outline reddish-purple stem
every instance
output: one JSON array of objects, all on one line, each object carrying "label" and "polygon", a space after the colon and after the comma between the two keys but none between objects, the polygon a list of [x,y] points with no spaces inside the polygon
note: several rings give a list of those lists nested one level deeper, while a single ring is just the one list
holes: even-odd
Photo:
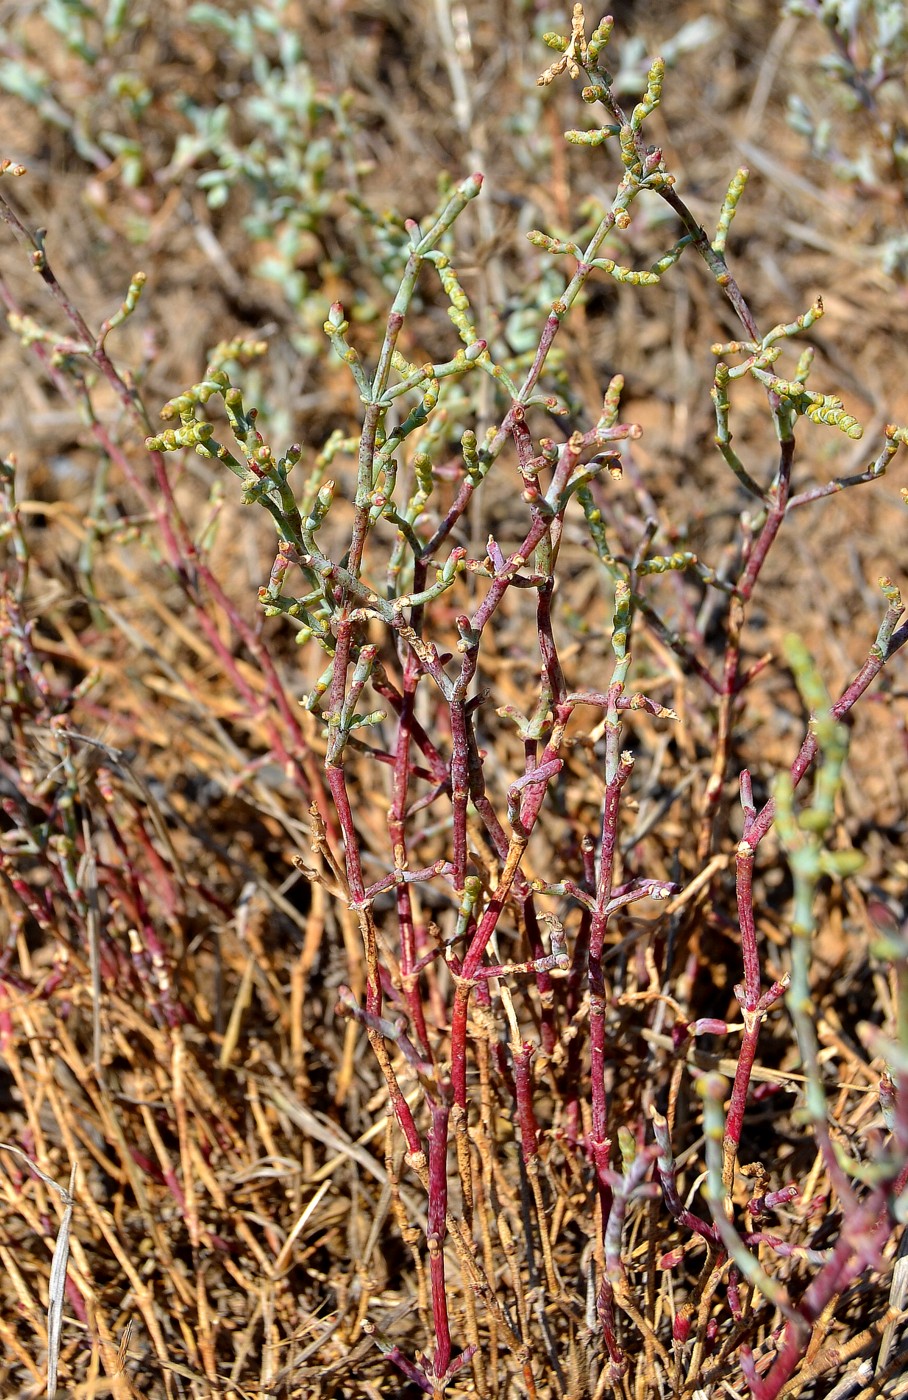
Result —
[{"label": "reddish-purple stem", "polygon": [[[849,712],[883,668],[892,655],[908,642],[908,624],[891,632],[889,643],[885,649],[873,648],[857,674],[838,700],[831,708],[832,717],[840,720]],[[771,828],[775,818],[775,800],[770,798],[753,820],[745,833],[747,841],[756,848]],[[808,733],[790,770],[793,786],[797,786],[815,759],[819,746],[815,734]],[[889,605],[884,625],[891,619],[893,627],[903,611],[900,607]]]},{"label": "reddish-purple stem", "polygon": [[519,1048],[514,1048],[513,1055],[518,1120],[520,1127],[521,1150],[524,1162],[528,1163],[538,1154],[538,1126],[533,1105],[533,1088],[531,1067],[535,1052],[534,1046],[528,1042],[523,1042]]},{"label": "reddish-purple stem", "polygon": [[447,1161],[449,1105],[444,1101],[430,1102],[432,1122],[428,1135],[429,1181],[427,1216],[427,1230],[433,1315],[436,1344],[433,1367],[436,1377],[441,1378],[447,1374],[451,1359],[451,1346],[445,1277],[444,1243],[446,1235],[447,1195],[448,1188]]},{"label": "reddish-purple stem", "polygon": [[452,747],[451,772],[451,795],[453,819],[452,842],[453,877],[455,889],[462,892],[466,878],[467,850],[467,811],[470,794],[470,750],[469,719],[466,708],[469,688],[476,671],[479,649],[479,635],[471,631],[468,619],[462,616],[458,621],[458,629],[467,640],[462,642],[463,652],[460,675],[454,685],[449,705]]},{"label": "reddish-purple stem", "polygon": [[753,890],[754,850],[750,842],[744,837],[736,849],[736,900],[741,939],[742,958],[744,977],[744,992],[743,1009],[748,1012],[755,1012],[760,998],[761,970],[753,903]]},{"label": "reddish-purple stem", "polygon": [[684,1206],[678,1191],[676,1168],[667,1120],[654,1112],[653,1117],[654,1134],[659,1152],[657,1160],[657,1171],[666,1206],[673,1217],[681,1226],[715,1244],[720,1242],[719,1232],[714,1224],[708,1223]]}]

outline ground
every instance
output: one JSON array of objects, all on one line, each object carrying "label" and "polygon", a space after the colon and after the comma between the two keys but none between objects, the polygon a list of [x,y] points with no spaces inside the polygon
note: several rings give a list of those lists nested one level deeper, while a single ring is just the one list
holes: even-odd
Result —
[{"label": "ground", "polygon": [[[140,268],[148,277],[138,307],[105,341],[121,381],[87,364],[63,301],[9,225],[0,241],[0,272],[12,327],[0,342],[0,451],[11,462],[3,622],[0,1046],[1,1178],[3,1393],[39,1395],[48,1351],[47,1293],[64,1203],[26,1158],[64,1188],[78,1163],[59,1368],[61,1388],[79,1396],[416,1395],[419,1357],[439,1346],[430,1298],[425,1203],[361,1019],[344,1013],[345,986],[359,1005],[371,976],[356,912],[338,890],[343,849],[324,775],[324,726],[301,705],[326,660],[257,603],[274,561],[274,528],[224,469],[191,453],[166,454],[164,484],[143,444],[165,402],[199,382],[219,341],[266,342],[265,356],[226,356],[269,443],[300,443],[302,482],[335,433],[358,437],[363,405],[321,330],[331,302],[341,302],[363,360],[373,363],[400,269],[401,219],[425,220],[445,187],[481,170],[484,187],[454,228],[449,247],[481,332],[499,358],[531,357],[568,259],[539,254],[527,232],[583,241],[621,174],[615,146],[567,146],[561,133],[593,121],[569,75],[542,88],[535,79],[556,56],[540,36],[570,30],[570,14],[512,0],[195,6],[13,7],[0,11],[0,154],[28,170],[0,186],[95,336]],[[662,102],[645,127],[695,217],[712,233],[733,172],[751,170],[728,240],[729,265],[763,331],[824,305],[776,369],[791,378],[804,343],[816,349],[811,383],[864,425],[862,438],[801,422],[792,492],[863,473],[884,449],[886,424],[907,424],[908,227],[903,47],[875,77],[871,5],[844,64],[841,35],[805,6],[742,2],[614,6],[615,93],[632,108],[655,53],[668,60]],[[748,609],[742,667],[771,658],[735,712],[713,823],[702,824],[719,707],[665,634],[636,620],[630,685],[678,714],[677,727],[641,711],[624,730],[637,761],[621,823],[621,878],[675,882],[675,902],[611,921],[606,948],[609,1128],[628,1160],[651,1141],[651,1110],[670,1116],[682,1195],[699,1211],[703,1121],[689,1066],[736,1073],[735,1034],[700,1041],[701,1064],[671,1030],[701,1017],[737,1023],[742,941],[734,904],[739,772],[752,770],[758,806],[798,753],[808,720],[783,650],[786,633],[799,633],[834,700],[867,659],[886,607],[879,578],[904,587],[906,448],[884,476],[791,509]],[[454,1346],[481,1343],[449,1395],[744,1394],[743,1338],[768,1369],[783,1318],[751,1289],[737,1317],[720,1257],[646,1194],[629,1201],[617,1298],[624,1372],[602,1356],[601,1221],[582,1140],[590,1130],[587,1002],[556,982],[558,1046],[547,1046],[544,989],[521,990],[510,1029],[501,982],[470,1018],[477,1280],[448,1238],[446,1253]],[[606,483],[613,549],[629,559],[647,538],[737,576],[741,512],[758,513],[716,450],[712,346],[743,334],[716,282],[690,249],[656,287],[592,280],[561,336],[548,388],[566,401],[567,419],[534,410],[534,440],[594,424],[611,376],[624,376],[620,419],[643,429],[622,444],[622,479]],[[904,920],[908,703],[900,653],[849,715],[849,752],[828,840],[865,858],[855,877],[820,882],[810,986],[833,1133],[867,1169],[888,1151],[879,1093],[884,1060],[861,1024],[892,1030],[901,983],[877,940]],[[766,1021],[745,1123],[734,1190],[738,1219],[752,1191],[798,1186],[753,1250],[799,1301],[848,1220],[803,1112],[800,1054],[786,1010]],[[899,1229],[830,1294],[788,1393],[826,1394],[844,1367],[862,1396],[900,1393]],[[489,792],[503,820],[525,750],[501,706],[525,710],[539,677],[533,590],[511,589],[480,655],[476,727]],[[553,614],[567,684],[604,692],[612,676],[613,591],[576,508],[566,515]],[[573,717],[558,786],[532,837],[522,870],[545,884],[581,879],[581,842],[601,832],[603,726]],[[450,540],[481,563],[491,534],[507,557],[526,533],[515,464],[505,453]],[[647,595],[717,673],[728,652],[724,595],[669,574]],[[789,969],[792,882],[774,831],[759,852],[756,908],[765,986]],[[347,768],[367,880],[391,870],[389,769],[362,746]],[[494,426],[505,410],[489,378],[432,442],[438,520],[462,481],[461,431]],[[752,476],[770,482],[779,454],[762,387],[745,378],[732,384],[734,448]],[[401,344],[410,364],[447,360],[458,347],[442,295],[425,279]],[[680,236],[674,217],[654,198],[604,250],[620,264],[645,269]],[[531,1077],[540,1147],[528,1161],[510,1059],[523,1036],[537,1054]],[[429,879],[414,897],[423,951],[453,931],[457,903]],[[340,499],[319,540],[341,556],[356,476],[355,442],[331,457]],[[427,803],[411,837],[419,866],[447,859],[451,808]],[[387,996],[402,1006],[394,892],[374,899]],[[447,1065],[450,977],[429,965],[423,986],[438,1065]],[[476,606],[476,572],[437,602],[438,647],[457,650],[456,614]],[[489,892],[500,867],[474,810],[469,856]],[[584,923],[562,888],[540,898],[576,947]],[[446,757],[453,748],[449,712],[431,701],[416,713]],[[499,929],[501,962],[535,957],[516,914]],[[428,1122],[419,1076],[392,1037],[401,1085]],[[549,1219],[551,1260],[534,1243],[537,1174]],[[393,676],[397,652],[374,622],[370,635]],[[451,1149],[452,1215],[467,1217]],[[362,742],[392,750],[390,727]]]}]

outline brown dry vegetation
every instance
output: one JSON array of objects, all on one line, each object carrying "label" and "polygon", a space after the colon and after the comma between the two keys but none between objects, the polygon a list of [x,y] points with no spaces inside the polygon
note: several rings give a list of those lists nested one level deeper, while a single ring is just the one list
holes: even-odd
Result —
[{"label": "brown dry vegetation", "polygon": [[[337,1010],[341,985],[361,996],[367,976],[358,926],[326,866],[313,880],[311,802],[319,800],[340,856],[321,777],[322,727],[297,704],[325,663],[255,602],[273,560],[273,528],[199,457],[169,458],[175,502],[194,538],[214,519],[206,579],[178,579],[161,538],[160,499],[137,426],[101,381],[91,391],[106,447],[48,368],[10,332],[0,342],[0,447],[15,458],[21,535],[9,535],[4,660],[0,938],[0,1135],[62,1186],[78,1164],[60,1363],[60,1387],[71,1396],[416,1396],[362,1326],[410,1356],[434,1346],[425,1275],[425,1207],[362,1027]],[[359,402],[318,331],[330,300],[343,302],[367,358],[390,299],[369,226],[343,196],[419,218],[435,205],[440,173],[485,172],[484,192],[455,227],[456,262],[484,333],[523,349],[520,306],[542,275],[529,228],[569,236],[616,181],[614,152],[565,147],[560,134],[583,119],[570,82],[540,92],[534,79],[551,57],[535,36],[569,19],[514,0],[289,3],[284,23],[301,34],[318,95],[348,94],[349,139],[321,117],[317,133],[337,143],[324,176],[324,206],[295,256],[311,290],[300,313],[252,269],[270,250],[243,230],[247,186],[213,211],[195,181],[211,156],[176,172],[174,146],[189,125],[181,101],[242,103],[251,67],[168,0],[92,68],[50,31],[39,6],[2,6],[7,60],[29,53],[71,126],[10,95],[0,106],[0,152],[29,169],[2,189],[29,228],[45,227],[52,269],[92,328],[113,312],[138,266],[149,276],[141,306],[108,343],[115,364],[133,374],[150,413],[201,376],[211,346],[239,335],[269,343],[241,380],[276,442],[298,439],[311,459],[335,429],[357,432]],[[674,1018],[737,1017],[732,989],[742,976],[733,887],[738,771],[748,765],[760,792],[793,761],[805,729],[803,707],[779,652],[784,631],[797,627],[835,697],[862,665],[882,614],[878,576],[905,584],[904,454],[885,478],[801,509],[762,576],[747,635],[747,659],[775,658],[741,712],[712,852],[698,855],[696,834],[712,752],[714,714],[673,653],[645,631],[634,642],[634,681],[679,713],[677,730],[636,714],[627,728],[638,766],[621,836],[625,871],[697,888],[610,929],[608,1038],[614,1122],[645,1138],[650,1107],[672,1105],[682,1191],[696,1203],[703,1128],[689,1073],[669,1038]],[[819,428],[809,434],[802,484],[860,472],[878,452],[885,423],[908,423],[906,265],[885,267],[881,250],[906,233],[906,194],[871,113],[846,110],[816,63],[830,42],[819,24],[784,17],[775,2],[615,5],[617,52],[638,36],[652,55],[688,21],[710,21],[695,47],[674,59],[648,139],[660,141],[694,214],[711,228],[734,169],[753,169],[729,242],[732,267],[762,326],[793,319],[822,294],[816,375],[866,426],[862,443]],[[571,1144],[545,1055],[534,1066],[555,1291],[545,1281],[502,1063],[510,1031],[499,1001],[476,1019],[477,1254],[495,1296],[485,1294],[450,1250],[452,1324],[460,1343],[480,1337],[479,1357],[450,1383],[449,1395],[573,1397],[607,1393],[591,1277],[597,1224],[584,1154]],[[717,563],[744,500],[714,449],[710,345],[735,335],[733,316],[698,262],[687,257],[654,289],[595,282],[566,331],[560,374],[579,423],[595,422],[609,375],[625,375],[622,418],[643,425],[615,491],[618,527],[635,541],[645,506],[674,529],[661,537]],[[881,1153],[880,1071],[856,1026],[891,1023],[895,974],[869,950],[885,906],[904,918],[908,698],[901,654],[851,716],[850,757],[831,841],[866,857],[857,879],[824,885],[811,988],[835,1135],[862,1161]],[[616,1395],[746,1394],[722,1283],[656,1200],[631,1208],[623,1246],[632,1299],[620,1323],[631,1365]],[[803,1125],[797,1050],[784,1009],[768,1025],[739,1157],[775,1189],[795,1181],[801,1194],[767,1228],[798,1247],[829,1249],[842,1223],[821,1156]],[[18,1154],[0,1152],[0,1388],[6,1396],[43,1393],[50,1263],[64,1205]],[[877,1263],[836,1291],[788,1394],[828,1395],[843,1367],[860,1396],[904,1394],[903,1296],[889,1313],[898,1229]],[[573,683],[608,686],[612,605],[577,512],[563,543],[556,633]],[[522,705],[538,671],[532,615],[518,593],[499,617],[479,677],[495,693],[480,735],[496,802],[521,766],[521,744],[493,706]],[[554,880],[598,824],[602,789],[592,723],[572,730],[562,791],[533,836],[525,872]],[[773,837],[761,851],[757,910],[767,981],[787,968],[791,881]],[[145,150],[145,172],[133,188],[98,138],[114,121],[105,83],[124,70],[147,83],[151,101],[129,132]],[[879,180],[846,182],[784,120],[792,91],[830,118],[844,152],[876,151]],[[369,878],[387,869],[389,782],[365,754],[350,777]],[[3,234],[0,273],[20,311],[71,335],[20,245]],[[510,467],[489,483],[464,542],[480,555],[491,532],[507,553],[519,540]],[[766,477],[775,451],[763,397],[739,395],[735,446]],[[451,332],[441,299],[428,292],[409,328],[408,359],[446,358]],[[672,238],[640,221],[625,235],[621,261],[643,267]],[[754,1349],[770,1354],[777,1315],[752,1294]],[[446,826],[428,809],[419,862],[445,856]],[[450,934],[453,907],[427,884],[420,916]],[[665,1324],[690,1299],[697,1366]],[[777,1266],[799,1297],[811,1272],[787,1258]],[[539,1041],[530,996],[519,1007],[524,1037]],[[525,958],[512,922],[501,960]],[[734,1036],[709,1043],[733,1070]],[[20,537],[31,557],[26,581],[13,558]],[[437,1010],[447,993],[439,975],[426,999]],[[348,486],[356,466],[342,457],[332,470]],[[476,423],[493,422],[494,404],[478,401]]]}]

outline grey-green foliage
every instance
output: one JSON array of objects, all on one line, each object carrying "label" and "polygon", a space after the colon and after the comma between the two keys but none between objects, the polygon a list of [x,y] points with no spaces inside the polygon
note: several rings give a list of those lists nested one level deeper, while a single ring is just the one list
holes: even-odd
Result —
[{"label": "grey-green foliage", "polygon": [[[356,172],[344,95],[323,96],[287,11],[287,0],[263,0],[237,8],[198,3],[187,12],[185,21],[195,29],[200,51],[222,48],[231,67],[241,69],[237,101],[227,102],[215,81],[190,93],[174,87],[166,63],[158,68],[141,47],[148,14],[121,1],[49,0],[26,27],[15,10],[0,26],[0,88],[30,105],[44,122],[65,133],[80,159],[130,188],[193,184],[204,191],[211,208],[223,207],[236,194],[246,235],[263,246],[249,271],[278,285],[293,311],[302,309],[312,289],[299,265],[309,239],[309,261],[319,257],[311,238],[330,209],[333,195],[325,176],[335,166],[341,174],[332,184],[355,188]],[[148,119],[149,109],[159,113],[169,105],[175,120]],[[140,242],[144,231],[138,220],[130,231]]]},{"label": "grey-green foliage", "polygon": [[179,105],[193,129],[178,140],[170,169],[176,173],[211,159],[216,166],[202,171],[196,181],[213,209],[226,205],[233,191],[244,186],[252,202],[243,224],[252,239],[269,242],[269,250],[254,263],[253,272],[279,285],[293,310],[301,310],[311,289],[298,263],[307,239],[330,209],[333,195],[325,179],[334,161],[342,160],[347,178],[354,179],[349,152],[350,134],[343,95],[320,96],[300,39],[288,21],[286,0],[268,0],[236,14],[206,2],[190,8],[187,19],[209,36],[219,36],[235,58],[248,62],[251,78],[235,108],[224,101],[213,106],[186,99]]},{"label": "grey-green foliage", "polygon": [[[0,89],[30,104],[46,123],[68,134],[79,157],[97,169],[106,169],[114,158],[120,160],[123,183],[133,187],[143,183],[145,168],[137,124],[153,100],[152,89],[129,62],[134,42],[146,20],[137,7],[118,0],[92,4],[82,0],[47,0],[27,27],[19,23],[25,16],[16,6],[0,25]],[[36,21],[40,20],[51,32],[45,35]]]},{"label": "grey-green foliage", "polygon": [[[905,82],[908,71],[908,9],[903,0],[786,0],[785,14],[813,19],[823,26],[832,45],[815,66],[820,78],[812,90],[788,96],[788,123],[809,141],[812,154],[832,168],[841,180],[871,189],[896,186],[908,189],[908,111],[905,100]],[[884,270],[892,276],[908,273],[908,238],[897,234],[883,243],[879,251]],[[824,89],[836,99],[833,110],[823,104]],[[856,125],[853,116],[862,110],[871,121]]]},{"label": "grey-green foliage", "polygon": [[863,84],[870,93],[895,76],[894,70],[908,58],[908,14],[901,0],[787,0],[785,10],[788,14],[819,19],[837,39],[838,54],[822,60],[822,66],[853,84]]}]

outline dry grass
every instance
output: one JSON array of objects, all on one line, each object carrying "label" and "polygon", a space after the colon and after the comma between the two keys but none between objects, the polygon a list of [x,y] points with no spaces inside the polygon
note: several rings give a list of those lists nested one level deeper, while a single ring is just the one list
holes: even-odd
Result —
[{"label": "dry grass", "polygon": [[[60,377],[9,335],[0,348],[2,453],[17,456],[18,506],[9,501],[4,603],[0,866],[0,1140],[18,1150],[0,1152],[0,1390],[38,1397],[46,1382],[54,1249],[70,1208],[64,1189],[76,1167],[59,1361],[59,1390],[77,1397],[416,1396],[381,1353],[394,1346],[410,1357],[435,1345],[425,1250],[426,1205],[362,1027],[339,1006],[342,985],[360,1000],[369,977],[358,923],[344,896],[319,723],[297,704],[320,666],[257,610],[255,591],[270,568],[272,531],[196,458],[176,465],[169,502],[155,483],[139,430],[104,383],[91,389],[103,442]],[[533,226],[567,234],[599,180],[595,162],[557,139],[579,116],[569,88],[537,100],[534,78],[545,62],[530,10],[515,3],[291,6],[321,92],[351,91],[359,163],[329,170],[327,211],[298,258],[311,283],[315,325],[332,298],[363,307],[354,333],[368,354],[386,294],[368,233],[341,198],[354,178],[365,201],[422,215],[434,202],[438,169],[484,169],[488,199],[458,227],[459,268],[484,326],[519,339],[508,313],[539,273],[523,234]],[[11,192],[28,227],[46,226],[53,269],[94,327],[115,305],[138,262],[150,273],[147,299],[114,346],[152,408],[197,378],[218,338],[265,333],[271,353],[247,373],[264,407],[315,455],[335,427],[356,432],[358,406],[345,379],[276,289],[246,273],[263,252],[240,228],[244,195],[212,212],[191,178],[155,178],[187,124],[172,93],[203,99],[214,87],[238,107],[250,68],[194,35],[179,4],[155,10],[127,61],[154,93],[139,126],[152,157],[137,190],[73,151],[72,135],[11,98],[0,121],[0,150],[31,169]],[[651,49],[686,18],[712,18],[712,34],[670,73],[659,123],[698,217],[713,221],[729,175],[744,158],[756,172],[731,238],[736,274],[766,326],[825,298],[818,357],[875,444],[886,421],[905,421],[906,284],[881,270],[877,248],[905,228],[905,188],[855,189],[809,161],[781,114],[787,91],[814,83],[817,32],[749,3],[617,6],[619,33],[640,32]],[[703,1069],[735,1073],[735,1039],[716,1038],[713,1054],[671,1037],[676,1021],[736,1018],[741,956],[733,893],[738,771],[749,766],[760,791],[794,760],[806,723],[788,669],[772,666],[739,716],[712,846],[705,858],[696,838],[714,744],[714,714],[673,651],[641,631],[633,674],[681,718],[674,731],[643,713],[628,718],[638,766],[621,833],[623,872],[681,885],[672,902],[609,925],[607,1067],[613,1119],[644,1145],[656,1106],[670,1118],[682,1196],[699,1205],[704,1123],[693,1081]],[[540,1040],[546,1011],[534,987],[517,995],[512,1025],[499,987],[470,1020],[474,1225],[453,1183],[448,1258],[452,1331],[480,1347],[449,1395],[577,1397],[611,1393],[595,1301],[602,1232],[582,1138],[589,1130],[583,996],[559,1000],[556,1043],[532,1065],[541,1153],[529,1172],[522,1157],[507,1047]],[[609,374],[626,375],[625,417],[644,425],[615,496],[618,527],[633,542],[649,509],[676,526],[677,543],[715,559],[742,504],[713,450],[709,344],[732,334],[730,319],[698,267],[683,262],[662,288],[596,287],[578,315],[562,368],[578,415],[595,418]],[[893,1026],[898,973],[871,951],[878,925],[904,906],[908,705],[900,657],[852,716],[850,759],[830,841],[866,856],[858,879],[823,885],[811,985],[833,1136],[868,1167],[883,1151],[879,1059],[857,1033],[859,1022]],[[744,1394],[738,1346],[745,1334],[768,1356],[782,1315],[751,1289],[733,1320],[726,1265],[667,1213],[661,1198],[631,1201],[624,1227],[620,1333],[630,1364],[613,1393],[636,1397]],[[866,655],[882,613],[875,578],[903,567],[902,474],[804,509],[761,580],[746,655],[775,654],[795,615],[832,693],[840,695]],[[786,1012],[767,1022],[741,1144],[734,1204],[794,1181],[800,1193],[760,1226],[791,1251],[758,1251],[797,1300],[843,1225],[824,1157],[804,1125],[802,1069]],[[894,1228],[874,1264],[834,1290],[786,1395],[827,1396],[842,1374],[859,1400],[905,1393],[903,1241]],[[561,660],[575,684],[607,687],[612,608],[579,527],[567,526],[558,599]],[[562,791],[535,831],[523,869],[530,878],[567,867],[600,821],[602,786],[593,723],[569,731]],[[527,598],[509,595],[477,677],[500,705],[522,706],[539,667]],[[766,983],[787,970],[791,883],[777,843],[762,850],[756,901]],[[388,869],[389,773],[364,752],[350,775],[368,874]],[[104,129],[104,71],[86,69],[62,45],[45,53],[55,93]],[[490,705],[483,733],[491,797],[502,804],[522,746]],[[0,273],[21,307],[63,332],[22,250],[5,238]],[[469,529],[513,548],[515,476],[503,472]],[[820,479],[861,470],[877,449],[821,439],[810,468]],[[415,322],[410,359],[437,355],[445,310],[428,295]],[[758,462],[773,450],[755,397],[739,416],[736,445]],[[429,884],[413,894],[420,926],[450,934],[456,908]],[[212,521],[210,552],[179,576],[165,528],[198,540]],[[444,1048],[445,968],[426,973],[426,1002]],[[443,858],[447,828],[427,813],[419,862]],[[474,864],[493,884],[499,868],[478,825],[469,831]],[[517,915],[502,924],[501,961],[528,957]],[[386,967],[397,967],[391,903],[375,910]],[[417,1077],[400,1054],[393,1061],[414,1112],[426,1115]],[[625,254],[640,266],[665,232],[633,230]],[[541,903],[577,939],[580,914],[551,899]],[[4,21],[40,47],[39,11]],[[671,1318],[689,1322],[693,1344],[672,1346]],[[334,472],[348,489],[356,468],[341,456]],[[858,113],[842,140],[868,140]],[[469,583],[443,623],[451,637]]]}]

